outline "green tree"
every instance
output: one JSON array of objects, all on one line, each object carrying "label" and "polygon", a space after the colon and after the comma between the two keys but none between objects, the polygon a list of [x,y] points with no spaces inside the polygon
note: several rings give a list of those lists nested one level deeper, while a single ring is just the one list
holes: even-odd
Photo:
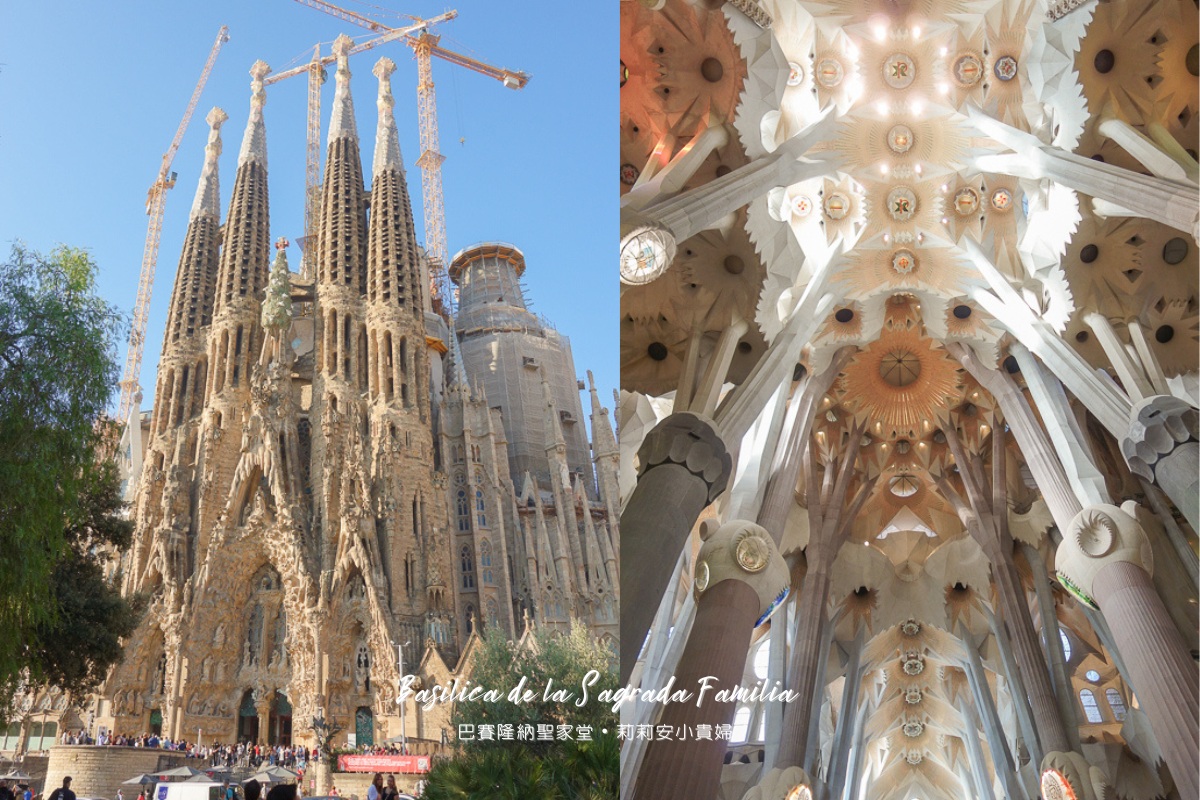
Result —
[{"label": "green tree", "polygon": [[101,564],[105,548],[128,542],[129,525],[121,519],[120,491],[114,468],[98,461],[102,439],[112,431],[99,422],[117,382],[116,344],[125,325],[119,312],[95,294],[96,268],[86,251],[59,246],[46,257],[16,244],[0,269],[0,576],[0,710],[21,681],[52,682],[69,691],[87,691],[120,655],[116,639],[127,632],[130,610],[104,580]]},{"label": "green tree", "polygon": [[[486,634],[473,657],[470,682],[488,689],[502,690],[506,698],[498,702],[472,701],[457,703],[452,716],[454,725],[512,725],[518,733],[521,726],[570,725],[574,734],[580,725],[592,727],[591,741],[572,739],[548,741],[461,741],[455,757],[438,763],[430,773],[424,797],[429,800],[522,799],[593,800],[616,797],[619,786],[619,749],[616,738],[617,718],[609,703],[597,700],[597,693],[619,687],[614,653],[591,637],[584,625],[574,622],[569,632],[561,634],[537,630],[521,644],[508,641],[501,635]],[[529,702],[513,703],[507,699],[508,692],[525,676],[524,688],[535,694]],[[594,669],[600,679],[588,688],[588,701],[580,707],[584,677]],[[570,697],[547,698],[544,689],[570,691]]]}]

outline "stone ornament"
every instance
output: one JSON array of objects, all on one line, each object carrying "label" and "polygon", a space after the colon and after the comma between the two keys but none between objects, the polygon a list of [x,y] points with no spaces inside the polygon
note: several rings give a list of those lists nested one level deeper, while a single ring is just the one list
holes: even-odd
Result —
[{"label": "stone ornament", "polygon": [[1006,188],[999,188],[994,191],[991,196],[991,202],[992,208],[999,212],[1007,212],[1012,210],[1013,204],[1013,196],[1011,191]]},{"label": "stone ornament", "polygon": [[632,164],[626,163],[621,165],[620,170],[620,177],[621,183],[627,186],[633,186],[640,175],[640,171]]},{"label": "stone ornament", "polygon": [[914,254],[909,250],[904,249],[894,252],[892,260],[892,267],[895,272],[902,275],[910,274],[917,268],[917,260]]},{"label": "stone ornament", "polygon": [[1069,524],[1056,554],[1055,567],[1057,576],[1061,584],[1082,602],[1094,609],[1099,608],[1092,588],[1095,577],[1108,565],[1122,561],[1136,564],[1153,576],[1153,553],[1148,537],[1135,517],[1136,504],[1127,500],[1121,508],[1106,504],[1098,504],[1082,510]]},{"label": "stone ornament", "polygon": [[915,215],[917,208],[917,197],[913,190],[907,187],[901,186],[892,189],[889,193],[886,200],[887,210],[892,219],[899,222],[909,221]]},{"label": "stone ornament", "polygon": [[978,192],[974,189],[970,187],[963,187],[956,192],[953,199],[953,204],[955,211],[959,216],[964,217],[972,215],[979,210],[980,202],[980,197]]},{"label": "stone ornament", "polygon": [[631,285],[643,285],[651,282],[663,274],[674,260],[676,251],[676,243],[674,237],[666,229],[656,226],[643,226],[636,229],[622,239],[620,251],[620,274],[622,282]]},{"label": "stone ornament", "polygon": [[1149,481],[1155,481],[1154,471],[1158,462],[1171,454],[1182,445],[1197,440],[1197,411],[1184,401],[1170,395],[1157,395],[1146,399],[1135,405],[1132,411],[1129,433],[1121,442],[1121,451],[1133,473]]},{"label": "stone ornament", "polygon": [[812,800],[811,780],[805,770],[799,767],[793,766],[784,769],[774,768],[761,777],[757,784],[746,792],[741,800]]},{"label": "stone ornament", "polygon": [[900,627],[902,633],[906,636],[912,637],[918,635],[922,629],[921,623],[918,620],[910,619],[902,623]]},{"label": "stone ornament", "polygon": [[912,765],[916,765],[923,762],[923,753],[916,750],[909,750],[905,752],[905,758],[906,762]]},{"label": "stone ornament", "polygon": [[1006,82],[1010,81],[1016,76],[1018,69],[1018,62],[1012,55],[1004,55],[997,59],[993,69],[994,73],[999,80]]},{"label": "stone ornament", "polygon": [[904,692],[904,699],[907,704],[912,705],[916,705],[920,703],[923,696],[921,690],[918,688],[913,687],[908,689]]},{"label": "stone ornament", "polygon": [[924,660],[919,654],[909,654],[902,663],[903,672],[910,676],[916,676],[921,674],[924,670]]},{"label": "stone ornament", "polygon": [[914,134],[912,130],[909,126],[902,124],[896,124],[888,131],[887,138],[887,143],[890,150],[895,154],[900,155],[906,153],[912,148],[914,141]]},{"label": "stone ornament", "polygon": [[968,88],[974,86],[979,83],[983,75],[984,67],[982,60],[974,53],[968,52],[960,55],[955,59],[952,70],[955,80],[962,86]]},{"label": "stone ornament", "polygon": [[850,199],[843,193],[834,191],[830,193],[826,198],[824,202],[824,210],[827,216],[833,220],[842,220],[850,213],[851,207]]},{"label": "stone ornament", "polygon": [[895,53],[885,59],[883,70],[883,76],[886,83],[894,89],[905,89],[914,82],[916,75],[916,65],[911,57],[903,53]]},{"label": "stone ornament", "polygon": [[804,194],[800,194],[792,199],[792,208],[793,216],[800,218],[804,218],[810,215],[814,207],[812,199],[808,196]]},{"label": "stone ornament", "polygon": [[916,738],[922,735],[924,731],[924,724],[918,720],[906,720],[902,727],[902,731],[907,738]]},{"label": "stone ornament", "polygon": [[789,62],[789,74],[787,80],[787,86],[792,87],[800,85],[804,79],[804,71],[802,66],[794,62]]},{"label": "stone ornament", "polygon": [[824,58],[817,62],[815,76],[818,83],[825,88],[832,89],[840,85],[844,77],[844,69],[841,63],[837,60],[833,58]]},{"label": "stone ornament", "polygon": [[639,477],[654,467],[667,463],[672,463],[683,467],[709,485],[708,501],[711,502],[724,491],[732,465],[732,459],[712,422],[692,412],[680,412],[667,417],[649,432],[638,451]]},{"label": "stone ornament", "polygon": [[707,519],[700,527],[701,546],[697,561],[697,577],[694,586],[697,601],[710,587],[727,580],[739,580],[750,586],[759,597],[760,609],[756,627],[764,623],[788,595],[790,584],[790,576],[787,566],[776,545],[765,529],[754,523],[742,520],[734,520],[723,524]]},{"label": "stone ornament", "polygon": [[1102,800],[1113,796],[1112,787],[1102,770],[1090,765],[1082,755],[1074,752],[1051,751],[1045,755],[1040,765],[1041,771],[1040,783],[1041,795],[1046,800]]}]

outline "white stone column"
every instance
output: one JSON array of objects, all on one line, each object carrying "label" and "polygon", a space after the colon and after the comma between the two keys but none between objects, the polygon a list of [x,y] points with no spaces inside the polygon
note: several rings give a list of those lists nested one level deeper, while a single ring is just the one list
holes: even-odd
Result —
[{"label": "white stone column", "polygon": [[1159,177],[1181,182],[1190,180],[1183,166],[1159,147],[1157,143],[1124,121],[1115,117],[1112,107],[1106,107],[1102,112],[1097,130],[1101,134],[1112,140],[1154,174]]},{"label": "white stone column", "polygon": [[710,126],[694,136],[671,160],[666,166],[656,172],[652,171],[662,157],[657,148],[639,178],[637,183],[621,200],[621,207],[642,208],[665,195],[672,195],[680,191],[712,152],[726,145],[730,141],[729,128],[723,123],[711,121]]},{"label": "white stone column", "polygon": [[1139,402],[1134,408],[1128,434],[1121,439],[1122,453],[1134,474],[1158,485],[1188,520],[1194,530],[1200,530],[1200,444],[1197,433],[1197,411],[1181,399],[1166,395],[1155,395]]}]

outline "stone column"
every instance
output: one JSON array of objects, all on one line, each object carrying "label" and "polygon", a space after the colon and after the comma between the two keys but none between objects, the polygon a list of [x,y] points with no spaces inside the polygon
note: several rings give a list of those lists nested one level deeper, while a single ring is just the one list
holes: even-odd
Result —
[{"label": "stone column", "polygon": [[314,796],[328,796],[329,792],[332,787],[332,774],[328,763],[325,754],[321,754],[318,759],[315,771],[315,785]]},{"label": "stone column", "polygon": [[[1025,688],[1020,669],[1016,665],[1011,646],[1002,620],[983,605],[982,610],[988,621],[996,640],[1014,709],[1020,735],[1028,752],[1030,763],[1035,765],[1041,762],[1042,754],[1028,701],[1028,693]],[[1019,768],[1020,754],[1014,742],[1013,757]]]},{"label": "stone column", "polygon": [[[973,706],[960,697],[957,707],[963,719],[964,726],[963,737],[969,756],[970,771],[978,793],[981,800],[995,800],[993,783],[988,780],[982,748],[979,741],[979,724]],[[997,762],[997,772],[999,767]]]},{"label": "stone column", "polygon": [[1116,118],[1114,110],[1110,107],[1105,107],[1102,112],[1100,123],[1097,127],[1098,132],[1112,140],[1149,170],[1156,176],[1182,182],[1189,180],[1188,174],[1182,165],[1160,148],[1157,143],[1123,120]]},{"label": "stone column", "polygon": [[258,718],[258,730],[257,743],[265,745],[269,742],[270,733],[269,726],[269,720],[271,700],[269,697],[255,701],[255,707]]},{"label": "stone column", "polygon": [[671,577],[670,568],[675,562],[700,512],[724,491],[731,470],[732,460],[712,422],[692,413],[677,413],[665,418],[647,436],[638,452],[639,464],[638,482],[621,517],[622,538],[621,565],[622,586],[621,623],[621,681],[624,685],[628,680],[663,593]]},{"label": "stone column", "polygon": [[995,771],[999,776],[1004,787],[1008,800],[1020,800],[1026,797],[1024,787],[1018,779],[1017,768],[1018,768],[1005,740],[1003,731],[974,637],[963,628],[963,642],[967,657],[966,668],[969,681],[982,717],[984,733],[987,737]]},{"label": "stone column", "polygon": [[[765,529],[747,521],[734,521],[721,525],[707,521],[701,528],[702,544],[696,568],[697,611],[690,635],[676,671],[677,687],[697,694],[694,701],[666,704],[658,724],[676,730],[701,724],[716,726],[731,723],[737,705],[733,702],[720,703],[713,700],[715,691],[729,689],[740,682],[753,629],[770,615],[788,594],[789,575],[782,557]],[[632,793],[635,800],[713,800],[718,794],[726,742],[715,738],[707,740],[652,741]],[[703,696],[701,680],[709,676],[717,679]]]},{"label": "stone column", "polygon": [[1196,530],[1200,530],[1200,444],[1197,440],[1197,411],[1184,401],[1170,395],[1154,395],[1134,406],[1128,434],[1121,442],[1122,452],[1133,473],[1159,486]]},{"label": "stone column", "polygon": [[850,730],[854,727],[862,676],[860,669],[863,640],[866,624],[858,626],[846,670],[846,681],[843,690],[843,700],[838,719],[833,750],[833,763],[829,773],[828,785],[832,797],[840,796],[844,784],[851,743]]},{"label": "stone column", "polygon": [[1101,610],[1124,657],[1140,705],[1145,711],[1181,797],[1200,797],[1200,732],[1195,723],[1200,714],[1200,692],[1197,669],[1184,642],[1152,584],[1152,549],[1146,534],[1133,516],[1136,506],[1129,500],[1122,508],[1101,504],[1084,509],[1071,524],[1056,555],[1056,568],[1061,582],[1082,602]]},{"label": "stone column", "polygon": [[1047,654],[1059,710],[1071,748],[1077,752],[1080,747],[1077,718],[1075,712],[1075,695],[1066,666],[1061,637],[1049,635],[1049,625],[1059,625],[1045,563],[1037,549],[1026,543],[1022,543],[1022,552],[1032,571],[1043,629],[1047,632],[1044,643]]}]

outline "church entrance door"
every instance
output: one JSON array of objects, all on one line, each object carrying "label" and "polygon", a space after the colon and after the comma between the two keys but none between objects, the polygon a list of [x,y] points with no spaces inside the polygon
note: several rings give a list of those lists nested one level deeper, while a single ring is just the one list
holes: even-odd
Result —
[{"label": "church entrance door", "polygon": [[277,693],[272,704],[269,719],[269,737],[268,742],[272,745],[290,746],[292,742],[292,708],[286,696],[281,693]]},{"label": "church entrance door", "polygon": [[356,712],[355,721],[356,743],[360,746],[362,745],[373,746],[374,742],[373,738],[374,728],[373,711],[368,707],[359,707]]},{"label": "church entrance door", "polygon": [[252,693],[248,689],[244,694],[239,709],[237,738],[238,742],[257,742],[259,734],[259,722]]}]

